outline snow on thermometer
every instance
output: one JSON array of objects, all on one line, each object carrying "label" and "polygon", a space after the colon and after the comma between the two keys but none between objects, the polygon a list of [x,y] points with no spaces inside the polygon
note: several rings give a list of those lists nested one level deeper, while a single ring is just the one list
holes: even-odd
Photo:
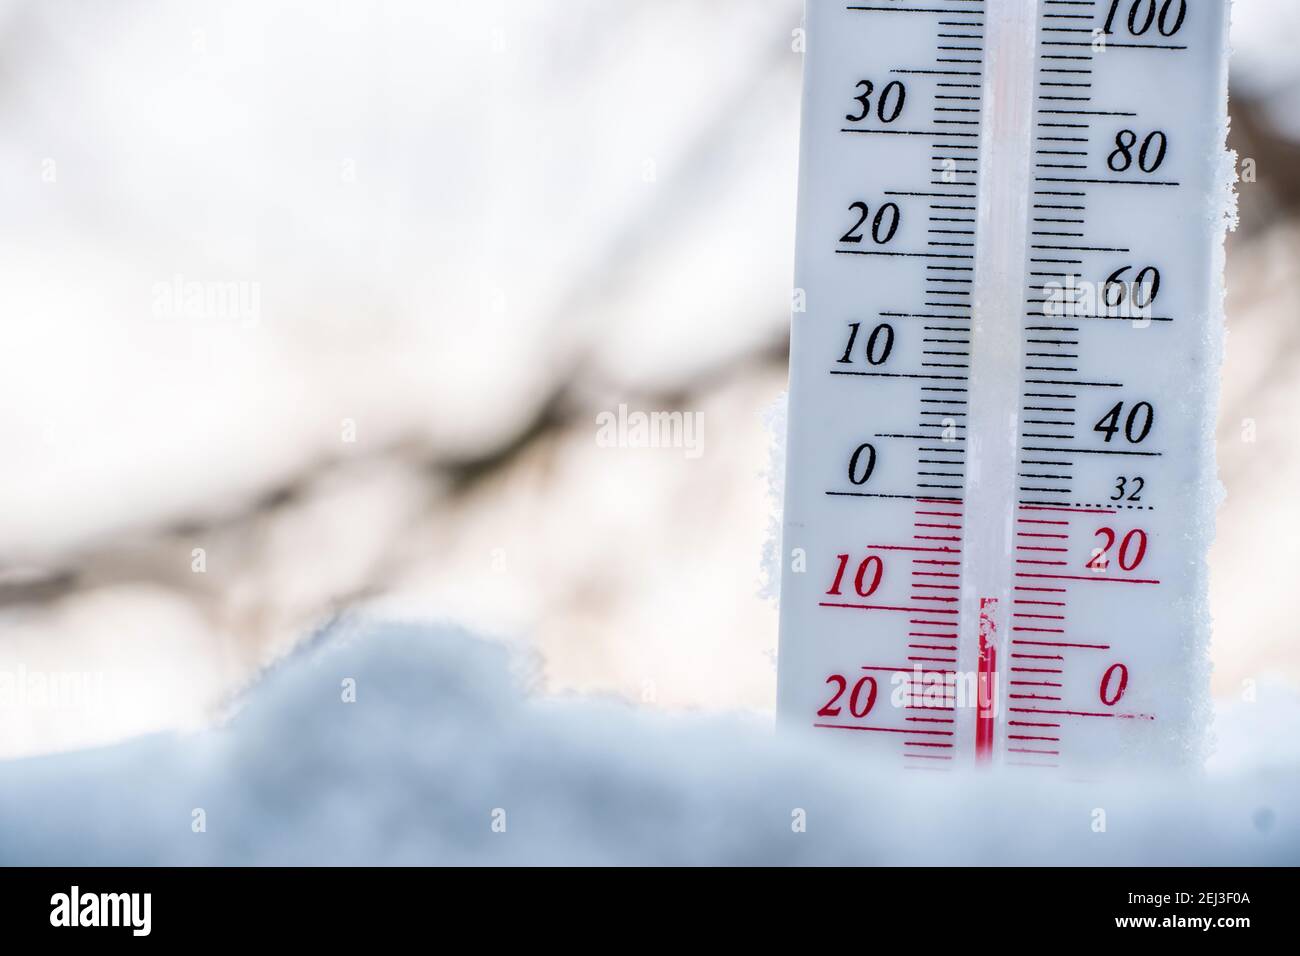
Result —
[{"label": "snow on thermometer", "polygon": [[1231,166],[1225,155],[1227,0],[809,0],[802,137],[786,488],[778,709],[782,721],[895,756],[907,767],[941,769],[979,760],[1047,767],[1179,764],[1199,757],[1208,676],[1205,550],[1212,534],[1215,487],[1212,435],[1222,334],[1222,241],[1231,194]]}]

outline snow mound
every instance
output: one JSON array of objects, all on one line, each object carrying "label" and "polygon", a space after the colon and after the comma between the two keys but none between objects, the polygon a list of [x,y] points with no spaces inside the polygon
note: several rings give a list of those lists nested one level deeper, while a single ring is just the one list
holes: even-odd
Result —
[{"label": "snow mound", "polygon": [[[538,695],[536,660],[456,631],[405,624],[376,625],[326,633],[262,679],[223,727],[188,736],[160,735],[112,748],[0,763],[0,862],[10,864],[904,864],[934,863],[1293,864],[1300,862],[1300,780],[1294,760],[1236,762],[1231,772],[1186,779],[1083,783],[1014,774],[898,774],[821,743],[773,735],[768,720],[750,716],[668,716],[612,700]],[[1293,699],[1260,711],[1262,719],[1297,721]]]}]

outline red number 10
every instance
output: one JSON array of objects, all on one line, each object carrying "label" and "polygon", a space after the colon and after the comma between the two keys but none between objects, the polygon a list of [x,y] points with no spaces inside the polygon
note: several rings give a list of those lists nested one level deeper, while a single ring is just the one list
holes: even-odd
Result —
[{"label": "red number 10", "polygon": [[[878,556],[870,555],[863,560],[859,566],[854,581],[855,589],[858,595],[865,598],[875,593],[881,582],[883,574],[883,561]],[[837,556],[839,562],[834,581],[826,594],[837,596],[841,594],[840,588],[850,557],[845,553]]]}]

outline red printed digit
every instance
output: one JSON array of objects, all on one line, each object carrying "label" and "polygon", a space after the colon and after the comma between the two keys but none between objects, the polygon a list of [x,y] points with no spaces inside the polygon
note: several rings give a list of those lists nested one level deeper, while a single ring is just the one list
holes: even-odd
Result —
[{"label": "red printed digit", "polygon": [[1100,698],[1102,703],[1108,706],[1114,706],[1122,697],[1125,693],[1128,681],[1128,669],[1123,663],[1115,663],[1104,673],[1100,688]]},{"label": "red printed digit", "polygon": [[872,595],[880,585],[883,574],[883,561],[878,556],[869,556],[860,564],[855,580],[855,587],[859,595],[864,598]]},{"label": "red printed digit", "polygon": [[845,570],[850,556],[846,554],[836,556],[839,563],[832,587],[825,593],[836,596],[841,595],[840,587]]},{"label": "red printed digit", "polygon": [[1123,540],[1119,552],[1118,559],[1121,569],[1128,571],[1134,570],[1141,564],[1147,549],[1147,537],[1146,532],[1140,529],[1135,529],[1127,534]]},{"label": "red printed digit", "polygon": [[827,717],[837,717],[841,712],[841,707],[835,705],[847,688],[847,681],[842,675],[831,675],[826,680],[826,684],[838,684],[837,690],[828,702],[817,712],[818,716]]},{"label": "red printed digit", "polygon": [[1085,566],[1087,569],[1098,570],[1105,570],[1108,566],[1108,551],[1114,544],[1116,536],[1115,532],[1109,527],[1098,528],[1095,533],[1095,537],[1104,537],[1107,541],[1102,547],[1094,548],[1092,557]]},{"label": "red printed digit", "polygon": [[[865,676],[858,681],[853,690],[850,699],[850,712],[854,718],[864,718],[870,713],[874,706],[877,697],[878,687],[876,679],[870,676]],[[860,698],[864,687],[869,687],[864,704]]]}]

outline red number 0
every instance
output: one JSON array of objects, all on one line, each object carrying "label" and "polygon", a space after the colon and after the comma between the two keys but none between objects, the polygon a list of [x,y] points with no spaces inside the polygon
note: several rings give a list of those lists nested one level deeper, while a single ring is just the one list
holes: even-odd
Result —
[{"label": "red number 0", "polygon": [[[865,676],[858,681],[853,690],[850,700],[850,713],[856,718],[864,718],[870,713],[874,706],[878,689],[876,679],[870,676]],[[869,687],[864,707],[860,705],[860,695],[865,685]]]},{"label": "red number 0", "polygon": [[[1115,663],[1104,673],[1100,688],[1100,698],[1102,703],[1108,706],[1114,706],[1122,697],[1125,693],[1128,681],[1128,669],[1123,663]],[[1118,686],[1114,689],[1113,696],[1110,692],[1112,685],[1112,678],[1118,675]]]}]

